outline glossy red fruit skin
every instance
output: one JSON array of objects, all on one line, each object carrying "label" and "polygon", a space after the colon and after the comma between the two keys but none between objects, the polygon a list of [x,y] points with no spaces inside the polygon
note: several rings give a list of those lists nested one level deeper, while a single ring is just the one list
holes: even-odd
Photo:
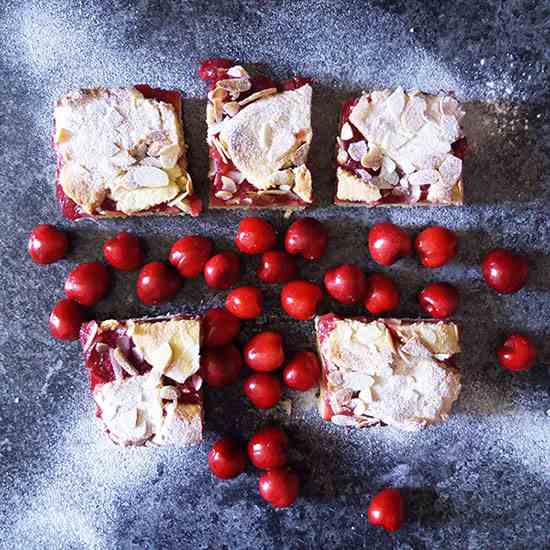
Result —
[{"label": "glossy red fruit skin", "polygon": [[284,311],[290,316],[298,320],[306,320],[310,319],[315,315],[317,308],[323,297],[323,293],[320,287],[310,282],[302,280],[296,280],[288,283],[281,289],[281,305]]},{"label": "glossy red fruit skin", "polygon": [[300,488],[300,482],[297,474],[288,468],[277,468],[266,471],[260,478],[259,483],[259,492],[261,497],[268,502],[275,508],[285,508],[291,506],[298,496]]},{"label": "glossy red fruit skin", "polygon": [[201,372],[208,385],[215,388],[221,388],[234,383],[238,380],[242,366],[242,359],[240,351],[235,345],[230,344],[226,346],[211,348],[203,348],[201,352],[201,357],[200,361],[201,367]]},{"label": "glossy red fruit skin", "polygon": [[435,318],[442,319],[451,316],[457,309],[459,301],[459,295],[457,289],[453,286],[447,283],[433,283],[424,288],[419,295],[419,304],[423,311],[430,316]]},{"label": "glossy red fruit skin", "polygon": [[295,278],[297,274],[297,267],[293,257],[284,251],[272,250],[263,254],[256,272],[259,279],[263,282],[269,284],[278,284],[285,283]]},{"label": "glossy red fruit skin", "polygon": [[244,347],[244,360],[248,367],[259,372],[268,372],[278,369],[284,362],[285,358],[283,338],[279,333],[272,331],[264,331],[251,338]]},{"label": "glossy red fruit skin", "polygon": [[396,262],[400,258],[411,254],[412,250],[412,239],[403,229],[389,222],[382,222],[374,225],[369,232],[368,239],[368,244],[370,253],[374,261],[383,266],[389,266]]},{"label": "glossy red fruit skin", "polygon": [[438,268],[448,263],[457,253],[457,238],[454,232],[443,227],[433,226],[425,229],[419,233],[415,240],[415,247],[421,263],[424,267],[433,268]]},{"label": "glossy red fruit skin", "polygon": [[400,300],[399,290],[393,280],[388,276],[378,273],[373,273],[366,278],[366,291],[364,301],[364,306],[372,315],[378,315],[395,309],[399,306]]},{"label": "glossy red fruit skin", "polygon": [[225,304],[226,309],[232,314],[240,319],[253,319],[260,316],[262,312],[263,302],[263,298],[260,289],[254,286],[243,286],[233,289],[227,296]]},{"label": "glossy red fruit skin", "polygon": [[201,61],[198,71],[199,76],[202,80],[207,81],[216,80],[219,75],[218,69],[227,69],[233,66],[235,64],[232,60],[224,58],[211,58]]},{"label": "glossy red fruit skin", "polygon": [[504,294],[510,294],[519,291],[526,283],[528,276],[528,263],[525,257],[514,253],[509,250],[503,249],[495,249],[488,253],[484,258],[481,265],[482,273],[485,280],[488,285],[499,293]]},{"label": "glossy red fruit skin", "polygon": [[272,374],[263,372],[259,373],[253,373],[246,378],[243,385],[244,391],[249,400],[256,408],[263,409],[271,408],[278,403],[282,395],[282,386],[278,378]]},{"label": "glossy red fruit skin", "polygon": [[525,335],[514,333],[509,336],[498,350],[498,356],[499,364],[504,368],[513,372],[520,372],[530,370],[534,365],[537,358],[537,351],[535,346],[531,339]]},{"label": "glossy red fruit skin", "polygon": [[366,277],[360,268],[351,264],[343,264],[326,272],[324,278],[324,284],[326,289],[330,296],[339,302],[346,305],[352,305],[357,303],[363,299],[366,291]]},{"label": "glossy red fruit skin", "polygon": [[77,303],[72,300],[66,299],[62,299],[56,303],[49,317],[49,329],[52,336],[58,339],[68,341],[79,339],[79,332],[82,324],[86,319],[86,314],[84,309]]},{"label": "glossy red fruit skin", "polygon": [[101,262],[89,262],[80,264],[70,272],[66,280],[64,288],[66,296],[84,306],[93,306],[104,297],[108,292],[110,284],[110,276],[106,267]]},{"label": "glossy red fruit skin", "polygon": [[145,265],[139,272],[136,287],[138,297],[145,305],[154,305],[168,301],[175,296],[182,286],[182,280],[177,271],[162,262],[152,262]]},{"label": "glossy red fruit skin", "polygon": [[213,247],[212,241],[206,237],[195,235],[189,235],[181,238],[174,243],[169,254],[169,261],[178,271],[183,278],[194,278],[198,276],[202,273],[206,263],[211,256]]},{"label": "glossy red fruit skin", "polygon": [[382,526],[386,531],[393,532],[397,532],[402,526],[405,520],[406,511],[405,510],[405,500],[402,494],[398,489],[392,488],[386,488],[374,496],[369,505],[368,510],[368,519],[371,524],[377,526]]},{"label": "glossy red fruit skin", "polygon": [[122,231],[104,243],[103,252],[105,259],[111,266],[120,271],[129,272],[137,270],[142,266],[144,259],[144,254],[138,237],[125,231]]},{"label": "glossy red fruit skin", "polygon": [[216,477],[226,480],[234,478],[241,474],[246,469],[246,456],[244,451],[239,444],[229,437],[222,437],[214,443],[208,454],[208,464],[211,471]]},{"label": "glossy red fruit skin", "polygon": [[240,221],[237,234],[235,240],[235,245],[242,253],[250,255],[261,254],[270,250],[276,245],[276,232],[272,225],[268,222],[260,218],[254,217],[248,217]]},{"label": "glossy red fruit skin", "polygon": [[204,276],[206,284],[210,287],[218,289],[227,289],[233,286],[239,281],[241,274],[240,260],[236,253],[229,251],[224,251],[210,258],[206,263],[204,267]]},{"label": "glossy red fruit skin", "polygon": [[53,226],[49,224],[39,224],[31,232],[28,243],[28,252],[33,262],[44,265],[53,263],[64,257],[68,249],[69,244],[67,234]]},{"label": "glossy red fruit skin", "polygon": [[283,371],[283,382],[290,388],[299,391],[307,391],[315,387],[319,384],[321,373],[320,363],[316,354],[309,351],[301,351],[294,354],[293,358],[288,362]]},{"label": "glossy red fruit skin", "polygon": [[321,259],[325,252],[328,244],[328,232],[325,226],[319,221],[310,217],[305,217],[297,220],[291,224],[286,233],[285,238],[285,248],[288,253],[292,255],[299,255],[308,260],[317,261]]},{"label": "glossy red fruit skin", "polygon": [[288,438],[286,434],[280,427],[270,425],[257,430],[249,441],[247,448],[248,456],[253,465],[261,469],[266,469],[279,468],[286,465],[287,461]]},{"label": "glossy red fruit skin", "polygon": [[203,345],[207,347],[218,347],[228,345],[238,336],[240,329],[240,320],[224,308],[212,308],[207,312],[203,318],[202,326],[203,340]]}]

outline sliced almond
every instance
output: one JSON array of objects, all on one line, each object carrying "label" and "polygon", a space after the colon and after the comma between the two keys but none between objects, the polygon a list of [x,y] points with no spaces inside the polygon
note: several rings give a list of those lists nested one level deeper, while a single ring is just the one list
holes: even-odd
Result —
[{"label": "sliced almond", "polygon": [[171,144],[165,146],[160,149],[159,154],[159,158],[162,168],[170,168],[176,165],[181,153],[181,149],[179,145],[175,144]]},{"label": "sliced almond", "polygon": [[374,146],[369,147],[368,151],[361,157],[360,162],[363,167],[368,168],[375,170],[380,168],[385,158],[379,148],[373,145]]},{"label": "sliced almond", "polygon": [[240,108],[239,102],[233,101],[222,104],[224,105],[223,106],[223,111],[229,116],[234,116],[239,112]]},{"label": "sliced almond", "polygon": [[272,174],[268,179],[268,187],[279,187],[282,185],[291,185],[294,180],[294,175],[291,169],[284,170],[278,171]]},{"label": "sliced almond", "polygon": [[312,181],[311,174],[308,168],[303,164],[298,167],[293,169],[295,182],[292,189],[295,194],[304,201],[308,203],[312,201]]},{"label": "sliced almond", "polygon": [[361,141],[349,143],[347,151],[352,159],[359,162],[368,152],[368,146],[365,140],[361,140]]},{"label": "sliced almond", "polygon": [[241,108],[263,97],[266,97],[273,94],[277,93],[277,88],[268,88],[261,90],[250,95],[244,99],[238,102]]},{"label": "sliced almond", "polygon": [[249,74],[248,73],[243,67],[239,65],[235,65],[227,70],[227,75],[234,78],[250,78]]},{"label": "sliced almond", "polygon": [[120,348],[117,347],[116,349],[112,350],[112,357],[129,375],[134,376],[138,375],[139,373],[135,367],[130,363]]},{"label": "sliced almond", "polygon": [[401,117],[401,123],[405,129],[411,132],[418,132],[422,127],[426,123],[427,119],[425,114],[427,106],[426,100],[419,96],[414,96],[409,99]]},{"label": "sliced almond", "polygon": [[298,166],[303,164],[306,162],[309,150],[309,143],[305,143],[299,147],[291,156],[291,160],[294,166]]},{"label": "sliced almond", "polygon": [[271,146],[273,139],[273,130],[270,123],[268,121],[262,125],[260,132],[260,141],[261,147],[265,150],[269,150]]},{"label": "sliced almond", "polygon": [[169,178],[167,173],[163,170],[159,168],[148,166],[137,166],[131,169],[131,178],[137,187],[154,188],[166,187],[169,183]]},{"label": "sliced almond", "polygon": [[228,163],[229,158],[222,144],[218,138],[212,135],[211,140],[212,144],[216,149],[222,158],[222,160],[226,163]]},{"label": "sliced almond", "polygon": [[233,179],[227,176],[221,176],[222,186],[222,190],[231,193],[235,193],[237,189],[236,185]]},{"label": "sliced almond", "polygon": [[354,135],[353,130],[351,126],[347,121],[342,127],[340,134],[341,139],[344,140],[349,140],[353,139]]},{"label": "sliced almond", "polygon": [[229,91],[233,95],[238,95],[239,93],[247,91],[251,89],[252,85],[250,80],[246,78],[233,78],[227,79],[220,80],[216,82],[216,87]]},{"label": "sliced almond", "polygon": [[232,198],[234,194],[226,191],[217,191],[214,196],[219,199],[224,200],[228,200]]},{"label": "sliced almond", "polygon": [[438,171],[431,169],[426,170],[419,170],[411,174],[409,174],[408,179],[410,186],[416,186],[427,185],[442,186],[443,182],[441,176]]},{"label": "sliced almond", "polygon": [[151,363],[154,369],[160,372],[164,372],[168,367],[171,363],[173,354],[171,346],[168,342],[164,342],[154,350],[149,353],[148,359]]},{"label": "sliced almond", "polygon": [[348,155],[344,148],[340,147],[339,146],[337,156],[337,160],[338,164],[344,164],[346,163],[348,159]]},{"label": "sliced almond", "polygon": [[228,95],[226,90],[225,89],[216,87],[208,92],[208,99],[212,102],[213,102],[221,100],[223,101],[227,96]]}]

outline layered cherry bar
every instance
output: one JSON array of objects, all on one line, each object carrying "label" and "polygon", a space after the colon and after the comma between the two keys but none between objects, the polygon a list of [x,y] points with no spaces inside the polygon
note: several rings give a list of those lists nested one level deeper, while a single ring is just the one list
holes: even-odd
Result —
[{"label": "layered cherry bar", "polygon": [[105,218],[155,214],[160,215],[189,214],[197,216],[201,209],[201,201],[193,193],[191,178],[187,172],[186,147],[182,126],[182,100],[180,92],[154,89],[144,84],[133,87],[84,89],[70,92],[58,99],[54,111],[54,145],[57,155],[57,172],[56,193],[65,217],[72,220],[84,218]]},{"label": "layered cherry bar", "polygon": [[80,337],[85,356],[85,363],[90,372],[91,389],[97,408],[97,415],[111,440],[123,446],[154,444],[161,446],[184,446],[200,442],[202,438],[203,411],[199,357],[201,319],[174,316],[166,318],[155,318],[135,320],[109,320],[99,323],[92,321],[82,326]]},{"label": "layered cherry bar", "polygon": [[277,85],[270,79],[263,76],[251,76],[243,67],[224,60],[210,60],[201,65],[200,76],[210,82],[207,109],[208,142],[210,161],[209,175],[211,179],[210,206],[214,208],[282,208],[288,210],[302,209],[312,202],[312,185],[311,174],[306,164],[308,152],[312,137],[311,120],[311,105],[312,89],[307,80],[296,78]]},{"label": "layered cherry bar", "polygon": [[454,356],[460,351],[458,326],[452,322],[417,320],[342,318],[329,314],[316,319],[317,344],[322,363],[320,411],[323,418],[339,425],[362,427],[380,424],[389,425],[405,430],[417,430],[427,425],[446,420],[461,389],[460,375],[454,364]]},{"label": "layered cherry bar", "polygon": [[406,92],[400,87],[393,91],[389,90],[366,92],[360,97],[345,102],[342,107],[337,145],[337,186],[335,203],[344,206],[361,205],[371,207],[380,206],[451,205],[463,203],[462,165],[466,144],[461,124],[464,112],[452,93],[433,95],[417,91]]}]

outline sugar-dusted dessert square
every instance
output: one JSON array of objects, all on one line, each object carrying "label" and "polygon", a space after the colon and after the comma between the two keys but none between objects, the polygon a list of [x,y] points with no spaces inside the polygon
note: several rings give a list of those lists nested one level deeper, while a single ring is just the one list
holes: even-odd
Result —
[{"label": "sugar-dusted dessert square", "polygon": [[307,80],[297,78],[278,84],[262,75],[251,76],[242,66],[224,63],[222,67],[213,63],[205,69],[201,66],[201,76],[210,82],[210,89],[208,93],[207,118],[211,186],[210,193],[210,206],[214,208],[280,208],[288,210],[301,209],[312,203],[312,177],[306,163],[312,137],[311,120],[311,108],[312,88]]},{"label": "sugar-dusted dessert square", "polygon": [[106,218],[142,215],[167,215],[184,214],[199,215],[202,201],[193,194],[192,181],[187,171],[186,146],[182,125],[182,98],[180,92],[154,89],[146,85],[132,87],[83,89],[67,93],[57,100],[54,111],[54,130],[53,141],[57,156],[57,172],[56,193],[65,217],[72,220],[84,218]]},{"label": "sugar-dusted dessert square", "polygon": [[460,350],[458,326],[452,322],[429,320],[416,320],[343,318],[329,314],[316,319],[317,344],[322,365],[320,411],[323,418],[339,425],[361,427],[383,424],[406,430],[415,430],[447,419],[461,389],[461,376],[454,363],[455,356]]},{"label": "sugar-dusted dessert square", "polygon": [[394,90],[364,92],[362,96],[344,103],[342,107],[336,156],[337,172],[336,204],[344,206],[422,206],[457,205],[463,203],[463,187],[462,168],[466,142],[461,124],[464,112],[460,104],[452,93],[434,95],[416,91],[407,92],[400,87]]},{"label": "sugar-dusted dessert square", "polygon": [[203,416],[202,381],[200,374],[200,353],[201,322],[199,318],[173,317],[120,320],[92,321],[83,325],[80,338],[84,351],[86,366],[89,370],[91,390],[97,407],[97,416],[111,440],[122,446],[148,445],[169,446],[185,446],[200,442],[202,438]]}]

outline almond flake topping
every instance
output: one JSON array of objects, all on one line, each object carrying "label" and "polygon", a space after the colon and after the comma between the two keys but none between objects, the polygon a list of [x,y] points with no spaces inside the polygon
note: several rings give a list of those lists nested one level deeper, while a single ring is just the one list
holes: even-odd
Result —
[{"label": "almond flake topping", "polygon": [[343,124],[341,131],[340,136],[342,140],[349,140],[353,139],[354,134],[351,125],[347,122]]},{"label": "almond flake topping", "polygon": [[351,158],[356,161],[361,161],[364,155],[366,155],[368,151],[368,146],[365,140],[361,140],[361,141],[349,143],[347,151]]}]

